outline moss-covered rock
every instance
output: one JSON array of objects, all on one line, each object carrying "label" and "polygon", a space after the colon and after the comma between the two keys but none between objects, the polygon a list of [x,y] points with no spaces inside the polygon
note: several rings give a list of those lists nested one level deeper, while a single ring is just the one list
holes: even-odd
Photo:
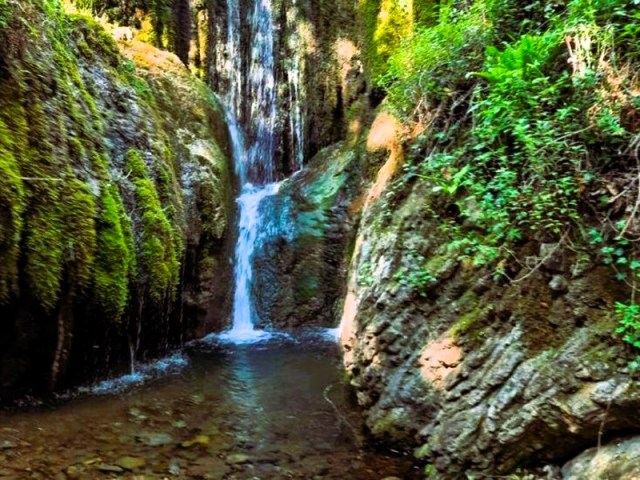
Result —
[{"label": "moss-covered rock", "polygon": [[84,15],[66,13],[58,0],[0,3],[0,262],[0,317],[16,324],[6,325],[0,351],[0,363],[21,355],[38,342],[46,346],[36,360],[20,359],[10,381],[2,378],[1,396],[20,387],[45,387],[106,371],[129,355],[127,344],[138,345],[137,356],[160,354],[171,343],[213,328],[225,318],[227,290],[198,297],[187,322],[181,318],[183,294],[207,289],[202,279],[218,278],[224,286],[229,273],[225,262],[200,261],[224,254],[230,206],[227,127],[215,96],[172,55],[142,44],[121,44],[129,58],[99,24]]}]

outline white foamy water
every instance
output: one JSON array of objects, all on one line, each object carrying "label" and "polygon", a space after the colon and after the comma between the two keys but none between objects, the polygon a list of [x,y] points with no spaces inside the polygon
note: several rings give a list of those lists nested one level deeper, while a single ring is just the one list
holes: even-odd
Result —
[{"label": "white foamy water", "polygon": [[85,394],[93,394],[100,395],[116,393],[138,385],[143,384],[150,380],[168,375],[169,374],[178,373],[186,368],[190,363],[188,357],[180,353],[172,355],[147,364],[136,365],[135,372],[115,378],[105,380],[91,386],[78,388],[78,393]]},{"label": "white foamy water", "polygon": [[253,277],[253,258],[255,250],[258,244],[260,227],[264,223],[262,217],[266,212],[260,210],[260,205],[263,199],[277,193],[279,187],[278,183],[258,187],[251,184],[245,184],[238,200],[240,218],[238,227],[239,233],[235,251],[235,269],[234,273],[235,287],[233,305],[232,328],[221,335],[218,339],[240,343],[250,343],[270,338],[268,333],[254,328],[258,322],[251,293]]}]

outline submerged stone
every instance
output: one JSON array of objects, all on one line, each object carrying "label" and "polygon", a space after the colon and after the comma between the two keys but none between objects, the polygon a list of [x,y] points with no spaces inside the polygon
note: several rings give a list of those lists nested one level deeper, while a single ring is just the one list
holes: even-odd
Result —
[{"label": "submerged stone", "polygon": [[226,457],[226,461],[228,464],[235,465],[250,463],[251,459],[252,458],[247,455],[243,454],[232,454]]},{"label": "submerged stone", "polygon": [[124,456],[116,460],[115,464],[120,467],[126,470],[135,470],[144,467],[147,463],[146,459],[140,457]]},{"label": "submerged stone", "polygon": [[148,446],[160,446],[167,445],[173,442],[173,437],[167,433],[157,432],[144,432],[136,435],[136,440],[141,443]]}]

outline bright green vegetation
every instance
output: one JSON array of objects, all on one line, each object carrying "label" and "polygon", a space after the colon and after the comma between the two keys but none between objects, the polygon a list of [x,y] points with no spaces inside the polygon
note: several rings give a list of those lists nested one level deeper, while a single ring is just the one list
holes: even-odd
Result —
[{"label": "bright green vegetation", "polygon": [[[182,189],[178,181],[179,161],[192,158],[175,134],[177,127],[204,138],[219,137],[217,120],[208,118],[218,112],[212,93],[194,79],[185,79],[182,91],[174,86],[188,75],[181,70],[161,72],[168,83],[151,86],[147,78],[142,78],[133,63],[122,58],[113,39],[90,16],[65,14],[58,0],[20,2],[19,6],[0,0],[0,265],[0,302],[7,305],[19,297],[33,301],[52,314],[64,299],[98,307],[108,321],[119,322],[131,300],[160,302],[175,293],[186,242],[185,209]],[[208,196],[201,220],[207,225],[210,243],[221,237],[226,227],[226,216],[218,211],[227,192],[223,185],[225,157],[220,151],[201,178],[210,183],[217,180],[215,195]],[[179,112],[176,106],[184,103],[172,96],[194,97],[202,93],[196,109],[194,99]]]},{"label": "bright green vegetation", "polygon": [[[387,91],[390,108],[405,121],[421,128],[422,133],[408,140],[410,156],[404,182],[429,182],[434,195],[458,207],[459,218],[445,221],[443,231],[456,251],[477,265],[496,265],[496,273],[505,275],[504,264],[513,260],[519,247],[529,240],[570,244],[581,253],[616,265],[618,277],[634,292],[624,310],[619,306],[620,332],[628,343],[638,347],[640,336],[635,293],[640,263],[637,185],[638,146],[640,142],[640,84],[636,73],[640,65],[640,11],[636,2],[623,0],[570,0],[522,4],[513,0],[478,0],[470,2],[441,3],[438,10],[421,8],[429,15],[414,15],[414,26],[400,41],[386,37],[387,49],[375,44],[375,34],[369,34],[369,47],[376,46],[377,55],[372,64],[376,82]],[[382,28],[379,3],[367,2],[368,33]],[[428,285],[427,270],[419,268],[402,276],[409,283]]]},{"label": "bright green vegetation", "polygon": [[140,252],[139,256],[141,272],[145,275],[143,282],[147,285],[151,299],[156,301],[161,300],[166,292],[171,291],[176,287],[179,279],[179,259],[182,255],[183,246],[179,239],[181,232],[174,230],[164,211],[154,182],[150,179],[148,170],[139,151],[131,149],[127,154],[126,168],[129,172],[134,186],[137,208],[137,213],[140,218],[142,235]]},{"label": "bright green vegetation", "polygon": [[14,148],[13,138],[3,120],[0,119],[0,220],[0,264],[4,265],[0,272],[0,301],[6,301],[11,293],[15,292],[17,288],[18,270],[17,262],[21,235],[23,224],[22,214],[24,207],[24,187],[20,174],[17,161],[13,152]]},{"label": "bright green vegetation", "polygon": [[116,321],[121,317],[126,307],[129,293],[129,281],[135,271],[136,262],[135,251],[131,222],[125,210],[120,196],[116,187],[111,184],[104,184],[101,189],[100,204],[100,214],[97,222],[98,242],[95,266],[94,292],[96,304],[106,311]]}]

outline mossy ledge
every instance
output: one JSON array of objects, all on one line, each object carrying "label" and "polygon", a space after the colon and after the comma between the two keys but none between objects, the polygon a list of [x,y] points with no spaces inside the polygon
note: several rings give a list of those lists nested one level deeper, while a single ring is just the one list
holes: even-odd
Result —
[{"label": "mossy ledge", "polygon": [[119,46],[92,18],[65,13],[60,0],[28,1],[0,5],[0,265],[0,398],[61,388],[122,370],[131,360],[128,353],[132,346],[138,360],[164,353],[182,341],[216,327],[227,314],[226,287],[210,292],[211,283],[225,286],[229,278],[226,245],[231,198],[227,128],[215,96],[172,55],[138,43]]}]

